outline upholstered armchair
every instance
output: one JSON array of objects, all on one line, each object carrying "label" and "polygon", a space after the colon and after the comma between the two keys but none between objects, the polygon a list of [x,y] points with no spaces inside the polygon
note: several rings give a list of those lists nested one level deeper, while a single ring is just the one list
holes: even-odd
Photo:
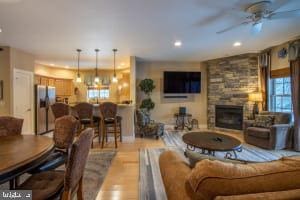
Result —
[{"label": "upholstered armchair", "polygon": [[150,114],[147,110],[143,109],[138,109],[136,110],[135,121],[135,126],[136,134],[138,134],[142,137],[147,136],[152,136],[154,135],[158,140],[159,136],[162,136],[164,132],[164,125],[165,124],[156,122],[150,118]]},{"label": "upholstered armchair", "polygon": [[275,116],[274,120],[274,124],[272,125],[268,128],[259,127],[255,126],[255,121],[253,120],[245,120],[243,129],[244,131],[244,136],[245,142],[262,148],[269,149],[277,150],[282,149],[289,148],[292,142],[291,137],[290,131],[291,127],[291,114],[287,113],[273,112],[271,112],[264,111],[259,114],[262,115],[266,115]]}]

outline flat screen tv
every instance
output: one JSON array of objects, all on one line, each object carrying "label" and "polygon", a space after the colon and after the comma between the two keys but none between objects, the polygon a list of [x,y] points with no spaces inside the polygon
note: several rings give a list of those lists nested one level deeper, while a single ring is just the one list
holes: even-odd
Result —
[{"label": "flat screen tv", "polygon": [[164,74],[164,93],[174,94],[187,93],[200,93],[201,91],[201,72],[181,72],[169,71],[165,71]]}]

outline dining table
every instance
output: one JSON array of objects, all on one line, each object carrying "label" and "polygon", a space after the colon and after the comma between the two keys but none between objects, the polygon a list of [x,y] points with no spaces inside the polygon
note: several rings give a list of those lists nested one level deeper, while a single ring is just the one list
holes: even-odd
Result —
[{"label": "dining table", "polygon": [[52,138],[46,136],[26,135],[16,135],[12,136],[1,136],[0,139],[0,184],[13,180],[23,174],[33,169],[39,165],[47,159],[49,155],[53,152],[54,148],[54,143]]}]

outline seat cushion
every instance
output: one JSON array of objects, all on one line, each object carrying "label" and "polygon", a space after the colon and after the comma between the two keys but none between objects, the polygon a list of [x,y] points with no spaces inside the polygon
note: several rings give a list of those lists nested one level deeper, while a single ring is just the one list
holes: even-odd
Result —
[{"label": "seat cushion", "polygon": [[85,119],[80,119],[80,123],[83,124],[90,124],[91,123],[91,119],[87,118]]},{"label": "seat cushion", "polygon": [[43,172],[36,174],[33,175],[29,178],[22,184],[16,189],[21,190],[32,190],[32,195],[33,199],[40,200],[48,199],[48,198],[53,196],[60,192],[63,187],[64,183],[64,172],[62,171],[46,171],[48,172]]},{"label": "seat cushion", "polygon": [[206,159],[197,163],[196,166],[189,175],[187,179],[193,190],[195,192],[203,197],[202,199],[213,199],[218,196],[240,195],[244,194],[268,192],[299,189],[300,181],[300,160],[293,158],[284,159],[272,162],[249,164],[237,164],[222,162],[217,160],[213,161]]},{"label": "seat cushion", "polygon": [[248,135],[251,136],[264,139],[269,139],[270,135],[270,129],[257,127],[249,127],[247,130]]}]

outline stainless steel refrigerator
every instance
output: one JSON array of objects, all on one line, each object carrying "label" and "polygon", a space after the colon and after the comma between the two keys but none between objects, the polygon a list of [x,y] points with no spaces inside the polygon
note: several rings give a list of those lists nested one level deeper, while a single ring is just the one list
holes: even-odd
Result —
[{"label": "stainless steel refrigerator", "polygon": [[56,96],[56,92],[55,87],[39,85],[36,85],[35,88],[35,133],[38,134],[43,134],[52,131],[54,128],[54,122],[55,120],[50,106],[55,103]]}]

